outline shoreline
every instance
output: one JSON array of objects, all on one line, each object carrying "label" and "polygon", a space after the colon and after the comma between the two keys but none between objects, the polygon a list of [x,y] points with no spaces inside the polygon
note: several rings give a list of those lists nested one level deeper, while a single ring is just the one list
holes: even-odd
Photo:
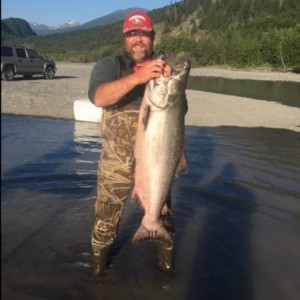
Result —
[{"label": "shoreline", "polygon": [[[51,80],[45,80],[40,77],[34,77],[30,80],[25,80],[21,77],[18,77],[12,82],[1,81],[1,106],[3,114],[27,115],[45,117],[68,119],[74,119],[74,109],[73,104],[75,100],[82,99],[87,99],[88,82],[94,63],[75,63],[57,62],[57,73],[55,78]],[[186,118],[186,125],[211,127],[224,126],[251,127],[263,127],[287,129],[300,132],[300,108],[292,107],[269,101],[200,91],[190,90],[186,90],[189,108]],[[293,73],[262,71],[239,71],[206,67],[191,70],[191,76],[221,77],[225,78],[259,80],[293,81],[300,82],[300,75]]]},{"label": "shoreline", "polygon": [[275,71],[265,70],[261,70],[245,69],[247,70],[233,69],[222,68],[212,67],[203,67],[191,69],[190,76],[216,77],[223,78],[231,79],[250,80],[276,81],[300,82],[300,74],[295,73],[288,71],[289,72]]},{"label": "shoreline", "polygon": [[186,125],[213,127],[227,126],[242,127],[261,127],[292,130],[293,131],[300,132],[300,108],[291,107],[274,102],[230,95],[218,94],[206,92],[190,90],[186,90],[189,105],[189,109],[186,118]]}]

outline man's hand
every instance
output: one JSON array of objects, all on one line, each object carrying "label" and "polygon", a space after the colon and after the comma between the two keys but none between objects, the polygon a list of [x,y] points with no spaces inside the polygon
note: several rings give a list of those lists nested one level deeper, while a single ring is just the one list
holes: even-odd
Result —
[{"label": "man's hand", "polygon": [[147,83],[151,79],[160,77],[161,75],[166,76],[170,76],[171,74],[171,67],[165,63],[165,61],[161,59],[157,59],[149,61],[148,61],[141,63],[137,65],[138,69],[132,76],[134,76],[138,83],[139,84]]},{"label": "man's hand", "polygon": [[137,69],[134,73],[116,80],[102,84],[97,87],[94,99],[94,104],[97,106],[104,107],[112,105],[116,103],[130,91],[138,85],[145,84],[152,79],[160,77],[161,75],[166,76],[171,76],[171,67],[165,63],[165,61],[161,59],[154,59],[156,60],[147,61],[137,65]]}]

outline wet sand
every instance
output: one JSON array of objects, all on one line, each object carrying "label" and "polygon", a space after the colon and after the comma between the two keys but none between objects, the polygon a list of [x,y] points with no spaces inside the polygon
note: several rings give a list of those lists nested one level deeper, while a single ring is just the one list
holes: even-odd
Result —
[{"label": "wet sand", "polygon": [[[58,118],[74,119],[73,104],[75,100],[87,98],[87,90],[90,73],[94,64],[74,63],[59,62],[57,65],[58,71],[54,80],[45,80],[37,76],[30,80],[25,80],[21,77],[16,77],[16,80],[12,82],[1,81],[2,90],[1,95],[1,103],[2,113],[53,117]],[[221,126],[254,127],[281,128],[300,132],[300,109],[272,102],[228,95],[188,90],[187,94],[189,105],[189,110],[186,117],[186,125],[214,127]],[[266,80],[289,81],[300,82],[300,75],[291,73],[262,71],[245,71],[225,69],[209,68],[200,68],[191,70],[191,75],[199,76],[232,78],[262,80]]]}]

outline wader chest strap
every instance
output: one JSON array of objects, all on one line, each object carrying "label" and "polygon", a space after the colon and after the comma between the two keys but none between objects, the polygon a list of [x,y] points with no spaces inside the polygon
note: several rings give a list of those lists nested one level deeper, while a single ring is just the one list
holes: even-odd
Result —
[{"label": "wader chest strap", "polygon": [[127,73],[127,69],[125,60],[123,56],[117,56],[117,58],[120,64],[120,73],[119,78],[120,78],[124,77],[128,75]]}]

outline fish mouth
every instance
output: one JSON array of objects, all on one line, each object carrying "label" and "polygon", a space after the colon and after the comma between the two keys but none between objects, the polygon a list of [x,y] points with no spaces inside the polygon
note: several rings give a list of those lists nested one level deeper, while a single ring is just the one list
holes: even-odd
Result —
[{"label": "fish mouth", "polygon": [[187,60],[186,60],[183,65],[183,69],[190,69],[191,67],[191,61]]},{"label": "fish mouth", "polygon": [[176,70],[173,71],[172,76],[177,76],[183,74],[188,74],[191,68],[191,62],[188,60],[186,60],[186,62],[185,60],[181,69],[176,71]]},{"label": "fish mouth", "polygon": [[[148,95],[150,103],[161,110],[165,108],[174,101],[168,101],[168,99],[173,99],[172,95],[176,94],[178,89],[185,89],[187,81],[191,67],[191,63],[189,60],[185,60],[180,70],[173,69],[171,76],[165,76],[161,75],[160,77],[150,80],[148,84],[149,91],[152,93]],[[154,100],[158,97],[165,100],[159,102]],[[152,97],[153,93],[157,96]]]},{"label": "fish mouth", "polygon": [[157,87],[161,84],[167,83],[169,84],[172,82],[186,81],[190,71],[191,67],[191,63],[189,60],[185,60],[183,64],[181,69],[177,70],[176,69],[172,69],[172,74],[169,76],[165,76],[161,75],[161,76],[150,81],[151,83],[151,87],[152,89]]},{"label": "fish mouth", "polygon": [[191,66],[191,62],[188,60],[186,60],[183,64],[182,68],[179,70],[174,72],[174,76],[172,73],[172,81],[174,81],[178,83],[178,84],[182,84],[186,85],[187,80],[190,72]]}]

